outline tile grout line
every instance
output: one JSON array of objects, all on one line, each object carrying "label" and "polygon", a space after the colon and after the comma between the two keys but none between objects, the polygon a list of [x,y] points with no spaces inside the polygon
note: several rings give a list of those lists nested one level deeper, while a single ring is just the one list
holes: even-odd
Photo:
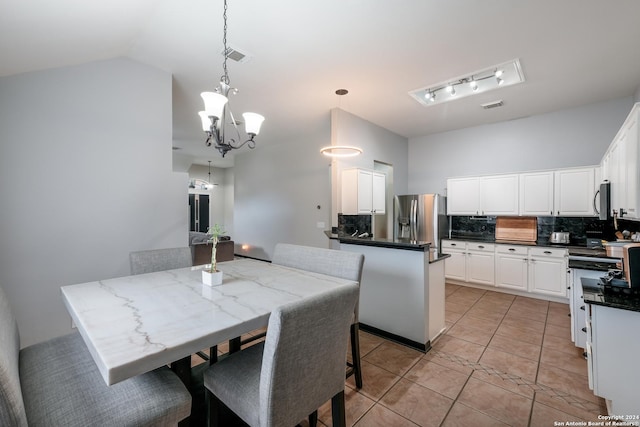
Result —
[{"label": "tile grout line", "polygon": [[[487,375],[498,375],[503,381],[508,380],[514,383],[518,386],[524,385],[531,388],[534,393],[531,399],[531,406],[527,425],[530,425],[533,415],[533,409],[536,401],[535,396],[541,392],[563,401],[569,405],[575,407],[589,411],[599,410],[599,406],[596,404],[581,398],[545,385],[537,383],[541,361],[544,339],[547,333],[547,327],[551,309],[551,301],[546,301],[546,311],[544,321],[544,327],[540,344],[536,365],[536,375],[534,384],[523,378],[482,366],[479,362],[475,364],[481,368]],[[516,295],[509,305],[509,307],[488,342],[481,354],[479,359],[481,359],[500,326],[513,306],[518,296]],[[452,328],[460,319],[469,314],[470,310],[490,291],[484,291],[476,300],[456,321],[451,324]],[[473,362],[460,358],[464,363],[448,359],[449,361],[470,367]],[[434,353],[437,357],[447,353],[439,352],[435,351]],[[447,296],[448,297],[456,293],[461,289],[459,288]],[[462,391],[468,382],[468,378],[461,390]],[[493,370],[495,373],[488,372],[487,369]],[[458,358],[458,356],[450,355],[454,358]],[[472,368],[474,372],[479,369]],[[517,380],[523,381],[520,384]],[[469,378],[474,374],[472,373]]]}]

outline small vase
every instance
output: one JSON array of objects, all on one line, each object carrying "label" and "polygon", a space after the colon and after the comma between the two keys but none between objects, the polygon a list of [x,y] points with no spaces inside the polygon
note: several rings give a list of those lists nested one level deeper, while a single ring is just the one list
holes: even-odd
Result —
[{"label": "small vase", "polygon": [[212,272],[209,270],[202,270],[202,282],[209,286],[217,286],[222,284],[223,280],[223,272],[221,271]]}]

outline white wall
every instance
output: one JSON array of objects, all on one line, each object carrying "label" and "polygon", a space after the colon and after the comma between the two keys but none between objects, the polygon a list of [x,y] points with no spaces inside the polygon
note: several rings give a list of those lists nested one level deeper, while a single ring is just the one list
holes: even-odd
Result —
[{"label": "white wall", "polygon": [[360,147],[364,150],[361,155],[333,161],[332,190],[333,210],[331,219],[334,226],[337,226],[337,215],[341,208],[341,171],[350,168],[361,168],[374,170],[374,161],[386,163],[393,167],[393,194],[406,194],[408,189],[408,170],[407,166],[408,154],[408,142],[406,138],[343,110],[336,108],[331,110],[332,126],[332,145],[347,145]]},{"label": "white wall", "polygon": [[172,173],[172,137],[171,74],[125,59],[115,59],[69,67],[0,78],[0,202],[3,208],[0,223],[0,285],[4,287],[15,310],[24,346],[70,332],[71,322],[62,301],[59,286],[129,274],[128,252],[135,250],[188,245],[187,173]]},{"label": "white wall", "polygon": [[[236,253],[262,259],[270,259],[275,243],[284,242],[320,247],[329,247],[329,242],[324,232],[337,222],[337,205],[332,203],[332,193],[338,186],[337,180],[332,183],[332,172],[345,167],[374,168],[374,160],[394,165],[394,191],[403,193],[407,191],[407,139],[342,110],[334,109],[323,126],[317,129],[309,129],[307,134],[299,138],[294,137],[276,146],[261,146],[253,151],[246,151],[236,156],[233,171],[235,181],[234,190],[234,230],[232,237],[236,245]],[[365,153],[348,161],[332,161],[319,153],[320,148],[332,142],[336,144],[347,144],[362,147]],[[324,227],[317,228],[318,222],[324,223]]]},{"label": "white wall", "polygon": [[446,178],[456,176],[491,174],[590,165],[598,164],[602,156],[629,112],[633,104],[633,97],[620,99],[509,121],[463,129],[410,139],[408,160],[409,178],[409,193],[438,193],[445,194]]},{"label": "white wall", "polygon": [[[263,145],[257,142],[258,148],[250,151],[245,149],[242,153],[236,154],[233,173],[235,178],[234,193],[234,221],[232,239],[234,240],[236,253],[260,259],[270,259],[276,243],[283,242],[320,247],[328,247],[328,240],[323,230],[330,228],[330,173],[329,162],[319,151],[321,147],[328,144],[330,133],[328,115],[326,123],[318,129],[309,129],[307,134],[299,138],[294,137],[275,146]],[[318,228],[316,222],[324,222],[326,227]]]}]

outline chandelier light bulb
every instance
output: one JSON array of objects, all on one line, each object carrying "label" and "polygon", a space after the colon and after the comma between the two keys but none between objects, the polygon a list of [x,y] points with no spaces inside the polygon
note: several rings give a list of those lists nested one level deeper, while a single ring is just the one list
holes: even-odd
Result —
[{"label": "chandelier light bulb", "polygon": [[223,115],[224,108],[228,101],[227,97],[219,93],[213,92],[202,92],[201,95],[205,105],[205,112],[208,116],[220,119]]},{"label": "chandelier light bulb", "polygon": [[261,125],[265,118],[261,114],[246,112],[248,113],[243,113],[243,117],[245,122],[245,130],[247,134],[258,135],[260,131]]}]

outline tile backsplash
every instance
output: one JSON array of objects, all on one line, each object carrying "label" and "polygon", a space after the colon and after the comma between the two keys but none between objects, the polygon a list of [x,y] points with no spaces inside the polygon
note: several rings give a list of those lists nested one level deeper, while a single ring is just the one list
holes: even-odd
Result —
[{"label": "tile backsplash", "polygon": [[338,231],[337,229],[339,235],[350,235],[354,233],[361,234],[366,232],[372,235],[371,219],[371,215],[348,215],[338,214]]},{"label": "tile backsplash", "polygon": [[[595,238],[607,240],[615,240],[615,232],[613,221],[602,221],[594,217],[537,217],[537,241],[542,242],[547,242],[552,232],[569,232],[572,245],[585,246],[587,238]],[[451,237],[456,238],[483,239],[495,239],[496,216],[450,216]],[[640,231],[640,222],[623,220],[618,220],[618,230]]]}]

